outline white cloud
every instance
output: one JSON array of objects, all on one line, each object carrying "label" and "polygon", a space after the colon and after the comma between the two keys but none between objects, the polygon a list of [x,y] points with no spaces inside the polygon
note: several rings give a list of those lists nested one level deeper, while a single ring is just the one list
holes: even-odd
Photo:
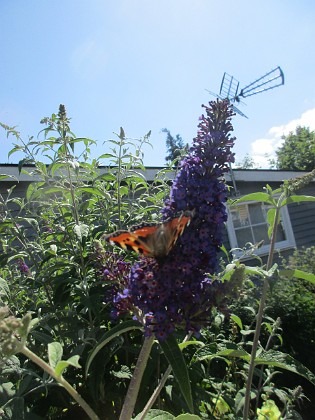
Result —
[{"label": "white cloud", "polygon": [[281,138],[283,135],[287,135],[291,132],[294,132],[297,126],[304,126],[308,127],[312,130],[315,130],[315,108],[305,111],[298,119],[294,119],[283,125],[272,127],[268,132],[268,136],[265,138],[257,139],[251,143],[251,148],[250,155],[254,160],[258,167],[267,168],[269,167],[269,159],[275,158],[275,150],[280,147],[283,141]]},{"label": "white cloud", "polygon": [[88,40],[78,46],[72,53],[70,58],[70,62],[73,69],[77,76],[83,79],[93,79],[98,76],[102,74],[106,66],[107,62],[107,55],[105,51],[105,48],[100,45],[94,40]]}]

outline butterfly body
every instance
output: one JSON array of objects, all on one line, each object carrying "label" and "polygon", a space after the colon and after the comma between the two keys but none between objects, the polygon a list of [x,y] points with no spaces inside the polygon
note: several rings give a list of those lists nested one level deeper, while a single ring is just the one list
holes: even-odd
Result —
[{"label": "butterfly body", "polygon": [[120,246],[122,249],[127,250],[134,251],[147,257],[153,257],[157,259],[165,258],[171,250],[175,244],[178,238],[183,232],[185,228],[189,225],[193,212],[186,211],[180,214],[181,215],[168,221],[158,224],[150,224],[146,223],[141,225],[134,226],[129,230],[119,230],[109,235],[107,235],[105,239],[112,244]]}]

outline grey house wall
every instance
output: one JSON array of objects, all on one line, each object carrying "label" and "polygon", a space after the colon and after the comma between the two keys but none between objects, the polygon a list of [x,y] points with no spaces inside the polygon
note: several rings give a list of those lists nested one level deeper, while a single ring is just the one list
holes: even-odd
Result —
[{"label": "grey house wall", "polygon": [[[305,202],[303,203],[295,204],[290,204],[288,207],[291,222],[296,242],[297,248],[315,246],[315,202]],[[315,188],[314,183],[298,193],[306,195],[315,196]]]},{"label": "grey house wall", "polygon": [[[304,203],[290,204],[288,206],[288,210],[294,236],[296,243],[296,248],[315,246],[315,202],[302,202]],[[255,192],[263,192],[267,183],[273,189],[279,188],[282,182],[244,181],[236,181],[236,195],[234,189],[231,190],[231,199]],[[315,196],[315,182],[313,182],[303,189],[295,193],[297,195],[304,195]],[[225,231],[224,238],[224,245],[228,250],[230,246],[227,231]],[[283,255],[287,255],[291,252],[287,251],[281,254]]]},{"label": "grey house wall", "polygon": [[[233,170],[232,177],[229,173],[226,178],[229,185],[237,187],[232,189],[230,198],[237,197],[254,192],[262,192],[267,183],[274,189],[279,187],[284,179],[294,178],[303,174],[298,172],[262,170]],[[315,203],[305,202],[298,204],[289,204],[288,209],[297,248],[315,246]],[[4,179],[0,180],[0,194],[6,199],[8,189],[15,185],[13,196],[24,197],[28,186],[34,179],[27,175],[18,175],[17,165],[0,165],[0,173],[14,175],[19,181]],[[315,181],[296,194],[301,194],[315,196]],[[163,168],[146,168],[145,175],[149,181],[153,179],[157,171]],[[230,247],[227,230],[224,234],[224,245],[228,250]],[[0,209],[0,217],[1,215],[1,207]],[[104,172],[107,169],[103,168]]]}]

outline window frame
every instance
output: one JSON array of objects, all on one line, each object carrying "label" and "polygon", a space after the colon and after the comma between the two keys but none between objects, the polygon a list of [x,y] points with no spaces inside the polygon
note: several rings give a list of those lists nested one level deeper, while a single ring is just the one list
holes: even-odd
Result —
[{"label": "window frame", "polygon": [[[282,241],[277,241],[275,245],[275,250],[285,250],[289,249],[296,248],[296,243],[287,206],[285,206],[280,209],[282,226],[286,239]],[[239,248],[236,232],[233,222],[230,207],[237,207],[243,205],[257,204],[257,201],[244,201],[244,202],[237,204],[231,206],[227,205],[228,218],[226,224],[229,241],[231,249],[235,249],[233,252],[234,257],[238,258],[242,256],[243,252],[234,248]],[[270,244],[263,245],[255,250],[253,254],[259,256],[268,255],[270,247]],[[252,258],[251,256],[245,255],[240,259],[248,259]],[[249,224],[250,228],[255,225]],[[265,204],[262,202],[258,202],[262,205]]]}]

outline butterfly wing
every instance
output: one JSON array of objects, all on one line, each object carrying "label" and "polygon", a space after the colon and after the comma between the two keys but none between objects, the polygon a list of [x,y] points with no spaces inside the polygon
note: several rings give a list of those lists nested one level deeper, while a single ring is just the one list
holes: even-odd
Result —
[{"label": "butterfly wing", "polygon": [[194,213],[188,211],[183,213],[179,216],[160,224],[144,224],[133,227],[130,231],[124,230],[120,230],[106,236],[106,240],[112,244],[120,247],[125,250],[134,251],[145,256],[160,259],[166,256],[174,246],[179,236],[183,233],[185,228],[189,225],[191,219]]},{"label": "butterfly wing", "polygon": [[152,237],[158,228],[158,225],[143,225],[141,226],[134,227],[132,231],[125,231],[123,230],[117,231],[110,235],[108,235],[105,239],[113,245],[116,245],[120,247],[125,250],[134,251],[145,256],[154,256],[154,251],[152,248]]},{"label": "butterfly wing", "polygon": [[192,216],[190,212],[185,212],[179,217],[174,218],[169,221],[164,223],[163,226],[166,232],[168,232],[168,241],[166,249],[166,256],[174,246],[178,239],[183,233],[185,229],[190,223],[191,218]]}]

